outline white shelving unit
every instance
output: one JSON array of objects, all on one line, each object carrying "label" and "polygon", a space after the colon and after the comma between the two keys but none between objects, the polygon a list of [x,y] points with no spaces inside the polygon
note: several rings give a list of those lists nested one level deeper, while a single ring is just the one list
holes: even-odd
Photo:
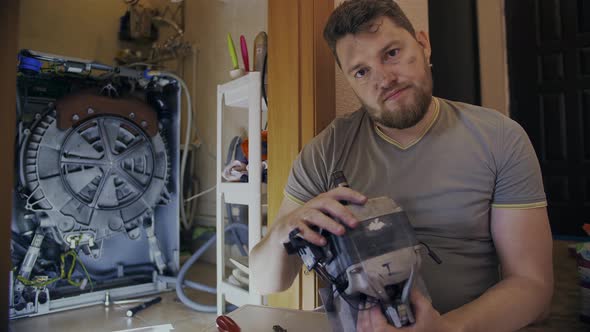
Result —
[{"label": "white shelving unit", "polygon": [[[251,72],[246,75],[222,85],[218,85],[217,94],[217,168],[216,215],[217,239],[216,244],[217,266],[217,314],[220,315],[224,313],[226,302],[239,306],[250,304],[262,305],[263,297],[256,292],[252,286],[242,288],[227,282],[226,268],[227,256],[225,250],[226,203],[248,205],[248,249],[252,248],[260,241],[262,232],[262,198],[265,187],[261,180],[261,115],[262,111],[261,102],[261,72]],[[231,182],[224,181],[222,174],[224,163],[223,137],[224,129],[224,115],[226,106],[242,109],[249,114],[247,127],[249,144],[249,182],[245,183]]]}]

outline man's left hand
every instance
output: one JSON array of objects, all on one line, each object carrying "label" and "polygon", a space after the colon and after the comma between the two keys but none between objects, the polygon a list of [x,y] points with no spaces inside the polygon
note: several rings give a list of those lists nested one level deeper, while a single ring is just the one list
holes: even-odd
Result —
[{"label": "man's left hand", "polygon": [[374,331],[375,332],[391,332],[395,331],[414,332],[455,332],[461,330],[449,322],[436,310],[432,306],[431,302],[425,297],[414,287],[411,294],[410,299],[416,322],[410,326],[398,329],[388,323],[386,318],[381,311],[380,306],[376,305],[369,309],[359,311],[357,322],[357,331],[362,332]]}]

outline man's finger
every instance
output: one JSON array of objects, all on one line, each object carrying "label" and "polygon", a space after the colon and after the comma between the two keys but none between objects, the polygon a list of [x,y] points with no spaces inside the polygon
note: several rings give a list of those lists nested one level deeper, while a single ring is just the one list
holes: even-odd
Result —
[{"label": "man's finger", "polygon": [[415,308],[416,312],[417,311],[421,308],[426,308],[432,306],[431,302],[415,287],[413,287],[410,294],[410,301]]},{"label": "man's finger", "polygon": [[301,237],[309,242],[319,246],[323,246],[327,243],[326,239],[317,232],[313,230],[306,224],[302,222],[296,227],[299,229],[299,233],[298,233]]},{"label": "man's finger", "polygon": [[340,203],[344,201],[354,204],[365,204],[367,199],[365,196],[349,188],[337,188],[325,193],[324,193],[309,201],[307,206],[310,208],[319,210],[353,228],[358,225],[358,221],[350,211]]},{"label": "man's finger", "polygon": [[386,318],[382,312],[381,309],[380,305],[373,305],[370,309],[370,316],[371,326],[374,328],[378,328],[376,327],[382,328],[388,325],[387,319]]},{"label": "man's finger", "polygon": [[362,205],[366,203],[367,197],[360,193],[350,188],[344,187],[339,187],[329,191],[325,194],[336,200],[340,201],[343,200],[353,204],[357,204]]},{"label": "man's finger", "polygon": [[364,302],[359,303],[357,318],[357,332],[371,331],[370,330],[370,316],[368,311],[364,310],[365,306]]},{"label": "man's finger", "polygon": [[431,311],[436,311],[432,307],[431,301],[423,295],[416,287],[413,287],[410,296],[410,301],[412,305],[412,309],[417,323],[418,322],[424,319],[432,313]]},{"label": "man's finger", "polygon": [[303,222],[309,225],[314,225],[326,230],[334,234],[339,235],[344,234],[345,230],[343,226],[339,223],[335,221],[320,211],[313,209],[309,209],[303,214],[302,219]]}]

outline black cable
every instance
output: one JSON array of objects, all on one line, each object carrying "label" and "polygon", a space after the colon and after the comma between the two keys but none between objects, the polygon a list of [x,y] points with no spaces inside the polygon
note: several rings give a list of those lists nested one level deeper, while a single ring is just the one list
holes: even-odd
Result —
[{"label": "black cable", "polygon": [[[266,77],[267,73],[267,57],[268,53],[266,53],[264,58],[261,82],[262,80],[262,94],[268,111],[268,104],[266,87],[265,82]],[[268,122],[268,118],[265,124],[264,129],[265,130],[267,130]]]},{"label": "black cable", "polygon": [[[364,308],[359,308],[354,306],[350,301],[350,300],[347,295],[343,292],[341,292],[336,289],[334,289],[332,293],[333,297],[337,291],[338,293],[343,300],[353,309],[359,311],[364,311],[369,310],[375,307],[375,306],[379,305],[379,300],[371,297],[367,297],[365,300],[366,303],[372,304],[371,306]],[[376,300],[369,300],[371,299],[375,299]],[[363,295],[365,294],[360,294]]]},{"label": "black cable", "polygon": [[434,251],[432,251],[430,247],[425,243],[421,241],[419,243],[423,245],[423,246],[427,248],[428,254],[436,263],[440,265],[442,262],[442,261]]}]

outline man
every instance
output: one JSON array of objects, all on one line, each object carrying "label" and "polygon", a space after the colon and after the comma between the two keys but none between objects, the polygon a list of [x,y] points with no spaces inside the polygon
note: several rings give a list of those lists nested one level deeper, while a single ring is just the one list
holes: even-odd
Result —
[{"label": "man", "polygon": [[[290,174],[283,202],[274,223],[266,237],[252,250],[250,261],[255,286],[263,293],[279,292],[289,287],[301,267],[300,258],[286,255],[283,245],[292,229],[298,228],[302,237],[316,245],[324,245],[327,240],[309,228],[314,225],[340,236],[346,230],[336,219],[353,228],[359,223],[339,201],[364,204],[368,197],[389,196],[405,209],[419,240],[428,244],[444,262],[439,266],[424,258],[421,272],[432,299],[432,304],[416,290],[411,297],[417,321],[408,331],[513,331],[545,317],[551,301],[553,285],[552,262],[552,241],[546,210],[546,203],[538,161],[528,138],[520,126],[496,111],[433,97],[430,64],[431,47],[425,32],[416,33],[402,10],[391,0],[351,0],[343,3],[333,12],[325,28],[324,35],[342,71],[363,105],[357,112],[336,120],[303,149]],[[368,331],[394,331],[377,308],[359,313],[358,329]],[[335,189],[330,177],[331,172],[343,170],[352,189],[339,187]]]}]

